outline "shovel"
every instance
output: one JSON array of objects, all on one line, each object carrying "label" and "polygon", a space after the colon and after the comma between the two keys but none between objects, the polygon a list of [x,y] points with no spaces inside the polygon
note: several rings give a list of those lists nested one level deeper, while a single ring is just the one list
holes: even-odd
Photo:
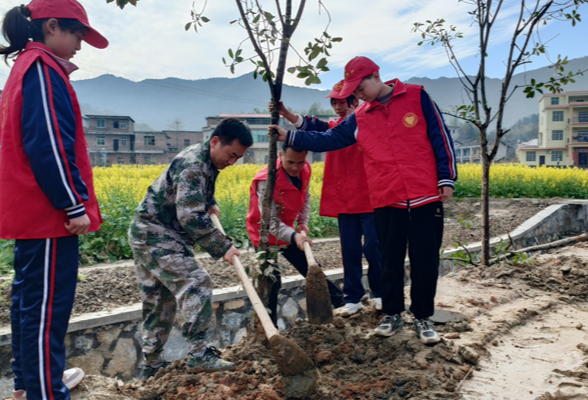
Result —
[{"label": "shovel", "polygon": [[[304,242],[304,249],[308,266],[308,270],[306,278],[306,287],[307,315],[308,319],[311,324],[326,324],[331,323],[333,319],[332,304],[326,279],[326,277],[317,263],[314,257],[309,242]],[[303,231],[301,234],[306,235]]]},{"label": "shovel", "polygon": [[[238,256],[234,255],[232,259],[233,264],[256,313],[262,325],[268,339],[275,360],[279,368],[284,375],[298,375],[313,368],[313,362],[303,350],[294,342],[280,335],[274,325],[269,316],[267,311],[248,277]],[[224,230],[218,218],[214,213],[209,215],[215,227],[225,234]]]}]

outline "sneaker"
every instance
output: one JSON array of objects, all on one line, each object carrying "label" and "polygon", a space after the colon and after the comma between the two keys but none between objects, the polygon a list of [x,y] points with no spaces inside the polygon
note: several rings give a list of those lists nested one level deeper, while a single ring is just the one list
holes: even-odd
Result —
[{"label": "sneaker", "polygon": [[142,368],[141,376],[142,380],[146,380],[151,377],[152,377],[162,368],[164,368],[170,365],[171,363],[167,361],[164,361],[158,365],[154,366],[144,365]]},{"label": "sneaker", "polygon": [[23,390],[13,391],[13,399],[16,400],[26,400],[26,392]]},{"label": "sneaker", "polygon": [[393,315],[385,315],[383,319],[381,320],[379,324],[375,329],[375,335],[385,337],[390,337],[402,328],[403,322],[400,314]]},{"label": "sneaker", "polygon": [[414,324],[414,328],[417,335],[422,343],[427,344],[434,344],[440,342],[440,338],[432,322],[427,318],[422,319],[415,319]]},{"label": "sneaker", "polygon": [[374,307],[377,311],[381,311],[383,309],[382,302],[382,298],[378,297],[379,298],[374,298],[369,300],[369,304]]},{"label": "sneaker", "polygon": [[[67,388],[70,391],[77,387],[81,383],[85,376],[84,372],[81,368],[75,367],[64,371],[62,381]],[[13,392],[13,400],[27,400],[26,394],[26,390],[19,390]]]},{"label": "sneaker", "polygon": [[200,357],[195,356],[191,354],[188,354],[187,359],[187,366],[190,368],[201,368],[205,370],[231,370],[236,368],[235,364],[220,358],[221,354],[219,350],[212,346],[207,348],[204,354]]},{"label": "sneaker", "polygon": [[343,307],[337,308],[334,312],[342,317],[348,317],[352,315],[357,313],[362,307],[361,301],[357,303],[346,303]]},{"label": "sneaker", "polygon": [[62,380],[65,385],[69,390],[73,390],[76,387],[81,383],[85,376],[84,372],[81,368],[75,367],[64,371]]}]

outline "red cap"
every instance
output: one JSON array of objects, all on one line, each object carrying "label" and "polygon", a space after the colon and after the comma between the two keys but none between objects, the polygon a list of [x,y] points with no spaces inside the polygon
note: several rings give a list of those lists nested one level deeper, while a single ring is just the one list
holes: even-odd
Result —
[{"label": "red cap", "polygon": [[75,19],[81,23],[89,29],[89,30],[83,39],[92,46],[101,49],[108,47],[108,40],[90,26],[87,14],[85,10],[81,4],[75,0],[33,0],[28,6],[31,13],[31,20],[51,18]]},{"label": "red cap", "polygon": [[341,94],[341,90],[343,89],[343,85],[344,81],[343,80],[334,85],[334,86],[331,93],[328,95],[324,97],[329,98],[340,99],[344,99],[347,97],[342,97]]},{"label": "red cap", "polygon": [[345,78],[343,81],[343,87],[340,93],[341,98],[347,98],[356,90],[363,78],[371,75],[379,70],[379,66],[367,57],[360,56],[354,58],[350,61],[349,61],[345,67]]}]

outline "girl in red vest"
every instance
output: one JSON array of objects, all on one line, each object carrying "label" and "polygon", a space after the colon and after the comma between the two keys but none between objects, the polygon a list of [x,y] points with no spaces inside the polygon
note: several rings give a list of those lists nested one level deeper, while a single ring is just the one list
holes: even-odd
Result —
[{"label": "girl in red vest", "polygon": [[16,239],[14,264],[15,274],[12,290],[11,322],[15,399],[70,400],[69,390],[81,381],[84,372],[77,368],[65,371],[65,336],[74,300],[78,266],[78,236],[98,229],[102,220],[93,188],[92,172],[84,134],[80,107],[68,75],[78,68],[68,61],[81,49],[82,40],[97,48],[105,48],[109,42],[90,26],[85,9],[76,0],[34,0],[27,6],[14,7],[5,15],[2,27],[8,46],[0,46],[0,52],[5,59],[16,58],[0,100],[0,238]]},{"label": "girl in red vest", "polygon": [[[304,242],[312,243],[308,237],[302,233],[309,234],[308,224],[310,213],[310,199],[309,186],[311,174],[310,164],[306,160],[307,151],[284,144],[277,165],[278,170],[273,200],[271,204],[270,241],[270,246],[285,246],[279,251],[303,276],[307,276],[308,266],[304,250]],[[260,237],[259,226],[261,219],[262,200],[265,192],[267,177],[267,166],[260,171],[255,176],[250,189],[250,205],[246,220],[247,231],[254,246],[258,249]],[[281,287],[281,277],[279,271],[274,271],[276,279],[271,288],[268,305],[273,323],[277,326],[277,312],[278,294]],[[332,305],[336,308],[343,305],[343,293],[334,283],[327,279],[328,286]],[[293,227],[298,223],[298,231]]]},{"label": "girl in red vest", "polygon": [[[363,272],[362,263],[362,254],[366,257],[369,266],[368,275],[369,286],[373,296],[371,302],[377,310],[382,310],[381,287],[381,255],[372,206],[370,202],[366,176],[363,164],[363,156],[360,148],[357,144],[347,148],[327,153],[326,158],[320,206],[320,216],[337,217],[340,236],[342,258],[344,270],[344,285],[343,289],[345,305],[335,312],[346,318],[358,312],[362,306],[361,300],[365,293],[362,281]],[[292,113],[280,101],[280,114],[301,131],[326,131],[340,124],[344,119],[355,111],[359,101],[353,95],[346,97],[341,96],[343,81],[335,84],[332,91],[327,97],[331,97],[331,104],[339,119],[326,122],[310,116],[303,117]],[[273,108],[270,102],[270,110]]]}]

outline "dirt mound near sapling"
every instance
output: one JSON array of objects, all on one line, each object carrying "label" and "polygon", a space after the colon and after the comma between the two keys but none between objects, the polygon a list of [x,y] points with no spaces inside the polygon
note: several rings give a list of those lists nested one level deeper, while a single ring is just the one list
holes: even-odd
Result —
[{"label": "dirt mound near sapling", "polygon": [[588,242],[581,242],[571,246],[562,247],[544,254],[536,254],[527,262],[516,265],[504,264],[486,268],[476,268],[460,272],[461,279],[474,279],[489,284],[509,285],[516,281],[523,282],[532,288],[571,297],[577,300],[588,301]]},{"label": "dirt mound near sapling", "polygon": [[[374,337],[372,332],[378,321],[374,310],[362,312],[350,319],[335,318],[334,323],[322,326],[312,325],[305,321],[298,321],[282,334],[302,347],[313,360],[320,375],[315,392],[308,398],[313,400],[324,399],[336,400],[359,399],[363,400],[416,398],[421,399],[455,399],[459,397],[455,390],[460,381],[464,378],[471,367],[465,363],[451,341],[445,341],[434,346],[425,346],[417,338],[412,328],[412,318],[405,316],[404,330],[389,338]],[[251,400],[275,400],[287,398],[287,378],[281,376],[269,349],[250,334],[237,346],[230,346],[223,352],[223,357],[237,364],[235,371],[207,373],[187,369],[183,361],[177,361],[146,382],[135,381],[121,386],[119,394],[137,399],[188,400],[224,400],[229,398]]]}]

